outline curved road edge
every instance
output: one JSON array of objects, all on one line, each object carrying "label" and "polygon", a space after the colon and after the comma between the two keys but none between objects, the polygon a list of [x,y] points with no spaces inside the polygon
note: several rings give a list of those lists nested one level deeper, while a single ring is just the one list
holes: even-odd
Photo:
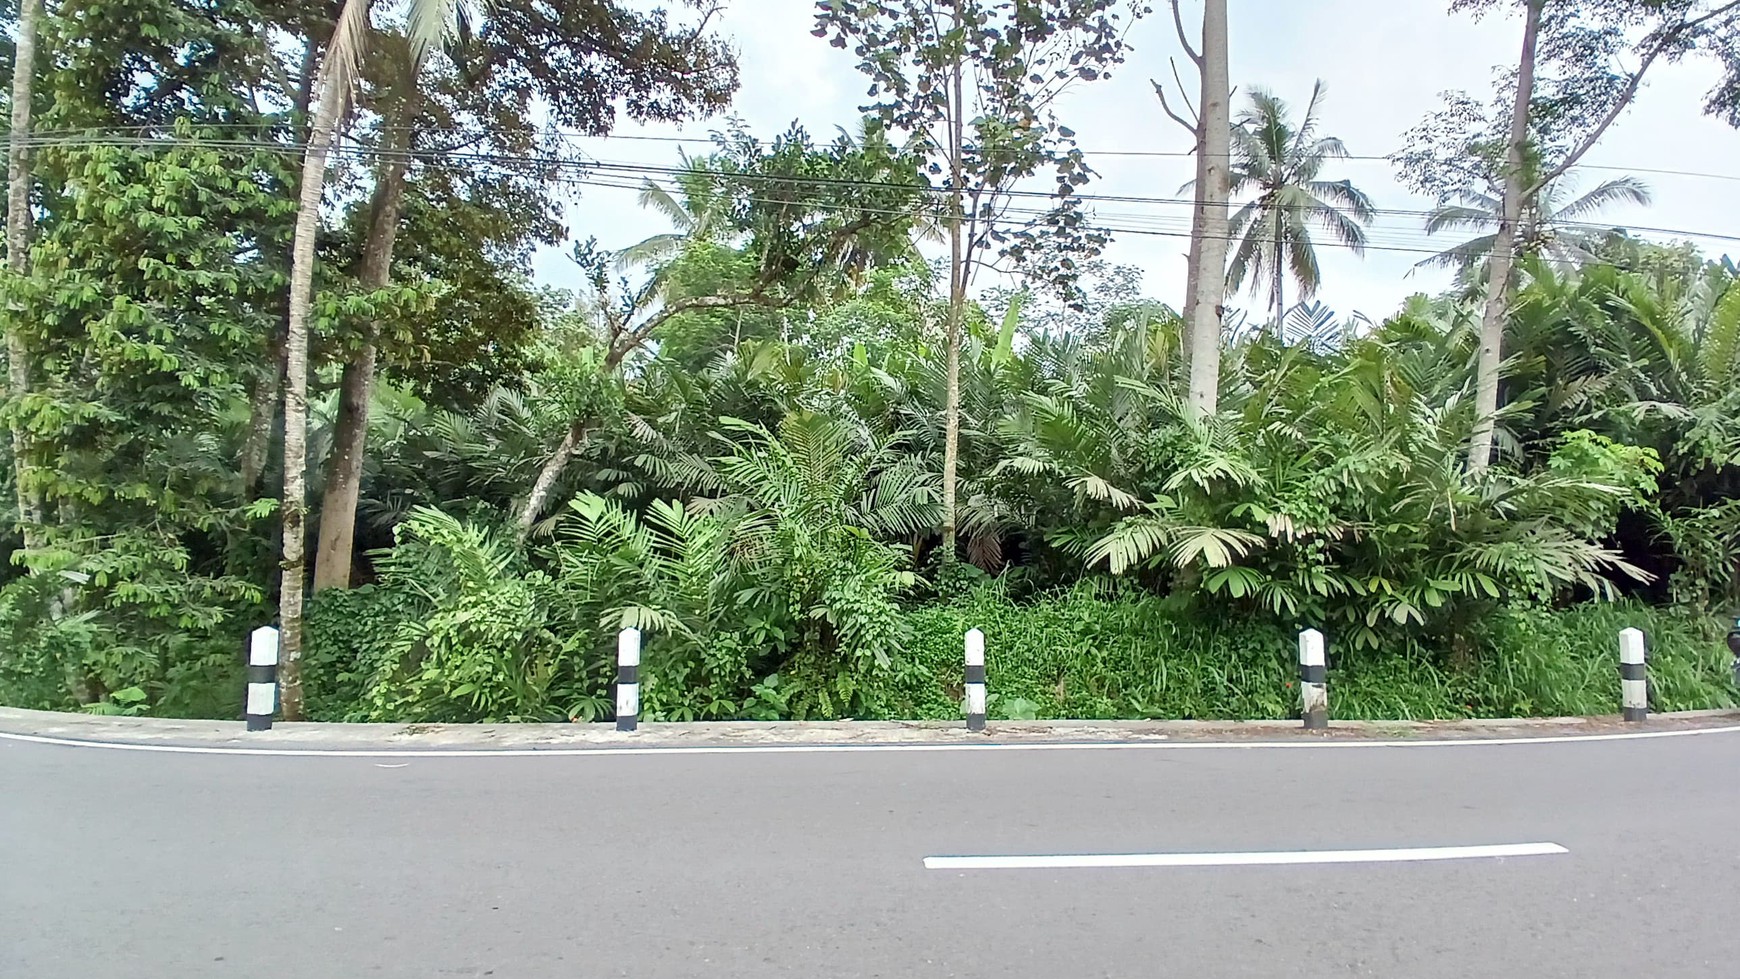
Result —
[{"label": "curved road edge", "polygon": [[994,722],[985,734],[969,734],[962,725],[939,722],[715,722],[648,724],[633,734],[618,733],[606,724],[440,725],[299,723],[277,725],[272,731],[247,733],[240,721],[121,718],[0,708],[0,741],[129,751],[270,756],[393,757],[493,757],[678,754],[1084,750],[1435,747],[1619,741],[1740,733],[1740,710],[1702,711],[1656,715],[1643,725],[1627,724],[1614,717],[1482,720],[1447,722],[1336,722],[1328,733],[1303,731],[1298,721],[1207,722],[1193,721]]}]

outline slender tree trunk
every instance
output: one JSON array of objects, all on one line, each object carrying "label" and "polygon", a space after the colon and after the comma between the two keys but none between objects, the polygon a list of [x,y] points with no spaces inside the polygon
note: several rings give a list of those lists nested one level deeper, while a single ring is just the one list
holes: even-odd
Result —
[{"label": "slender tree trunk", "polygon": [[1273,276],[1273,287],[1275,306],[1275,327],[1277,336],[1284,336],[1283,323],[1285,310],[1284,291],[1285,276],[1282,263],[1284,251],[1280,238],[1279,220],[1277,221]]},{"label": "slender tree trunk", "polygon": [[351,582],[357,506],[359,501],[369,413],[378,357],[375,336],[365,336],[364,345],[343,368],[333,444],[327,463],[327,479],[321,507],[312,588],[315,593],[331,588],[347,589]]},{"label": "slender tree trunk", "polygon": [[[30,206],[31,175],[28,140],[30,134],[34,83],[36,34],[43,10],[43,0],[21,0],[16,31],[14,75],[12,81],[11,129],[8,144],[8,179],[6,251],[7,270],[16,278],[25,274],[28,268],[32,216]],[[29,475],[31,451],[23,426],[15,419],[11,428],[15,482],[24,547],[30,550],[40,546],[44,517],[40,496],[31,488]],[[22,310],[14,303],[8,314],[6,333],[8,396],[15,400],[25,397],[31,389],[30,353],[22,332]]]},{"label": "slender tree trunk", "polygon": [[267,463],[274,425],[278,415],[279,401],[285,368],[285,350],[283,334],[276,334],[269,339],[267,346],[267,373],[258,380],[250,396],[250,412],[248,426],[241,453],[240,470],[244,498],[254,498]]},{"label": "slender tree trunk", "polygon": [[1199,286],[1203,260],[1202,248],[1206,211],[1203,189],[1207,182],[1206,154],[1202,139],[1203,134],[1199,121],[1196,133],[1194,151],[1196,166],[1193,197],[1191,235],[1187,258],[1187,285],[1180,307],[1180,317],[1184,324],[1183,360],[1187,373],[1195,345],[1194,313],[1196,296]]},{"label": "slender tree trunk", "polygon": [[[537,476],[519,515],[517,526],[519,542],[523,543],[528,537],[540,514],[546,505],[557,481],[588,434],[590,419],[575,417]],[[623,339],[615,342],[601,369],[606,374],[615,372],[636,346],[635,341]]]},{"label": "slender tree trunk", "polygon": [[[619,370],[623,362],[666,322],[678,315],[692,310],[734,308],[749,305],[778,308],[782,306],[761,302],[759,289],[749,297],[699,297],[666,304],[652,320],[633,330],[624,328],[612,334],[611,349],[600,368],[600,374],[607,380]],[[541,469],[520,511],[517,523],[520,543],[525,541],[553,491],[556,483],[593,426],[599,423],[596,417],[573,418],[563,437]]]},{"label": "slender tree trunk", "polygon": [[951,188],[949,226],[951,252],[949,305],[946,324],[946,380],[941,559],[945,565],[955,562],[958,516],[958,476],[961,396],[960,387],[960,359],[966,290],[966,257],[963,236],[963,201],[961,184],[964,174],[964,67],[957,61],[953,69],[949,141]]},{"label": "slender tree trunk", "polygon": [[[313,588],[316,593],[328,588],[348,589],[351,580],[357,508],[366,449],[370,408],[377,369],[379,324],[371,321],[365,328],[364,345],[345,367],[341,381],[339,407],[322,506]],[[402,99],[396,125],[385,127],[368,232],[359,275],[361,287],[369,292],[389,285],[408,166],[409,131],[420,99],[413,90]]]},{"label": "slender tree trunk", "polygon": [[299,72],[298,81],[292,116],[292,124],[300,131],[304,130],[310,125],[309,114],[313,101],[317,77],[319,45],[314,37],[306,39],[303,57]]},{"label": "slender tree trunk", "polygon": [[[1206,185],[1204,133],[1200,110],[1196,110],[1196,118],[1194,122],[1170,108],[1162,82],[1151,82],[1166,114],[1192,134],[1195,166],[1191,232],[1187,260],[1187,284],[1178,306],[1181,325],[1181,360],[1188,378],[1190,360],[1194,346],[1194,310],[1203,262],[1202,246],[1206,209],[1202,190]],[[1199,86],[1204,67],[1201,53],[1192,45],[1185,27],[1179,0],[1171,0],[1170,6],[1176,35],[1182,49],[1199,74]],[[1173,76],[1180,88],[1181,101],[1186,109],[1190,108],[1188,92],[1174,62]]]},{"label": "slender tree trunk", "polygon": [[1530,107],[1535,80],[1537,40],[1545,0],[1528,0],[1525,18],[1525,28],[1505,164],[1503,209],[1489,261],[1488,293],[1482,323],[1476,373],[1475,422],[1470,444],[1468,465],[1470,473],[1482,473],[1491,463],[1498,402],[1504,328],[1510,305],[1510,292],[1518,223],[1525,205],[1524,171]]},{"label": "slender tree trunk", "polygon": [[1229,248],[1230,142],[1231,124],[1227,0],[1206,0],[1204,9],[1202,87],[1200,115],[1203,178],[1198,189],[1204,212],[1200,238],[1200,266],[1190,319],[1191,334],[1189,411],[1197,417],[1211,415],[1218,409],[1221,327],[1226,285],[1226,261]]},{"label": "slender tree trunk", "polygon": [[529,535],[540,514],[546,505],[556,483],[586,434],[586,419],[576,419],[571,422],[562,439],[540,471],[522,509],[517,523],[519,539],[523,542]]},{"label": "slender tree trunk", "polygon": [[[267,371],[258,381],[250,396],[250,416],[240,458],[243,497],[254,500],[269,457],[271,441],[278,415],[285,370],[285,335],[288,329],[287,302],[285,311],[267,342]],[[294,94],[291,120],[296,142],[306,141],[317,77],[319,42],[310,36],[304,43],[304,50]],[[294,263],[293,244],[284,253],[285,266]]]},{"label": "slender tree trunk", "polygon": [[[293,244],[286,351],[284,406],[284,490],[281,505],[283,536],[283,576],[280,588],[281,659],[279,673],[282,713],[286,720],[301,720],[303,713],[301,667],[305,567],[308,355],[314,269],[321,202],[328,159],[347,92],[331,77],[330,64],[324,76],[305,154]],[[363,4],[368,0],[347,0],[347,4]]]}]

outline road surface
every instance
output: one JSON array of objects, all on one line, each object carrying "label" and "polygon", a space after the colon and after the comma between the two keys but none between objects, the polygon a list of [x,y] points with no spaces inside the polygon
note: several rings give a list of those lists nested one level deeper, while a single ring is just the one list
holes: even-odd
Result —
[{"label": "road surface", "polygon": [[[1034,979],[1156,977],[1734,977],[1740,968],[1740,733],[1662,739],[1448,747],[1181,748],[609,755],[437,758],[235,756],[121,751],[0,740],[0,976],[28,979],[447,977],[840,977]],[[961,869],[938,857],[1073,857],[1145,854],[1148,867]],[[1550,843],[1566,852],[1424,861],[1383,859],[1363,851]],[[1354,863],[1275,864],[1271,857],[1304,851],[1361,851]]]}]

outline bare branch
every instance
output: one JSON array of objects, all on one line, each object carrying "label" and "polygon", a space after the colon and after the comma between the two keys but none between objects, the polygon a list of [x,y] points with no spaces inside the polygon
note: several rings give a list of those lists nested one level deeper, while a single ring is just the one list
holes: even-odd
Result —
[{"label": "bare branch", "polygon": [[1168,101],[1163,85],[1151,79],[1152,85],[1165,113],[1174,121],[1193,135],[1194,137],[1198,129],[1198,124],[1185,118],[1177,112],[1173,110]]},{"label": "bare branch", "polygon": [[667,305],[643,324],[622,334],[613,327],[614,336],[606,363],[606,368],[613,368],[624,360],[629,354],[642,347],[656,330],[673,318],[684,313],[705,310],[738,308],[751,306],[776,307],[790,304],[793,300],[786,297],[768,295],[764,289],[758,288],[746,293],[689,297]]},{"label": "bare branch", "polygon": [[1171,7],[1178,38],[1185,52],[1200,69],[1203,63],[1203,59],[1200,53],[1191,45],[1184,25],[1180,8],[1180,0],[1171,0]]},{"label": "bare branch", "polygon": [[1712,20],[1740,8],[1740,0],[1731,0],[1700,17],[1676,25],[1663,31],[1643,58],[1608,112],[1600,122],[1564,160],[1540,178],[1523,196],[1523,200],[1531,200],[1546,187],[1569,171],[1594,147],[1618,118],[1632,103],[1649,68],[1666,52],[1688,34]]},{"label": "bare branch", "polygon": [[1190,87],[1184,84],[1177,67],[1175,58],[1169,60],[1175,82],[1179,85],[1185,108],[1193,116],[1200,117],[1200,111],[1195,105],[1191,103],[1189,95]]}]

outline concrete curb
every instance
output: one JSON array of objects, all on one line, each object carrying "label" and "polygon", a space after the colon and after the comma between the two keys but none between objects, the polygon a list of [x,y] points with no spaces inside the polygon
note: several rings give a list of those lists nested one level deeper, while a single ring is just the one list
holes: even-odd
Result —
[{"label": "concrete curb", "polygon": [[1740,710],[1710,710],[1654,715],[1647,725],[1627,725],[1615,717],[1418,721],[1335,721],[1328,732],[1306,732],[1298,720],[1234,721],[993,721],[983,734],[969,734],[960,722],[732,722],[646,723],[635,733],[618,732],[609,724],[358,724],[278,723],[270,731],[247,733],[241,721],[127,718],[0,708],[0,734],[117,744],[302,749],[392,748],[413,749],[524,749],[716,746],[1052,744],[1365,741],[1422,741],[1556,738],[1709,728],[1740,724]]}]

